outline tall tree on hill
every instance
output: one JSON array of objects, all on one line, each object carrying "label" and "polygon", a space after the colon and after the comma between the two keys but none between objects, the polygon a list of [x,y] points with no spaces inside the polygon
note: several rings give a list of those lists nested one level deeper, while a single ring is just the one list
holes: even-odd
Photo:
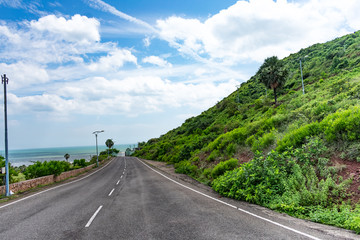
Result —
[{"label": "tall tree on hill", "polygon": [[105,143],[108,148],[108,154],[109,156],[109,151],[114,145],[114,143],[112,139],[107,139]]},{"label": "tall tree on hill", "polygon": [[288,75],[288,71],[284,68],[284,63],[275,56],[265,59],[264,63],[260,66],[260,67],[257,73],[259,77],[261,82],[265,85],[265,87],[273,90],[274,92],[275,104],[277,104],[277,98],[276,91],[277,89],[282,87],[285,83]]}]

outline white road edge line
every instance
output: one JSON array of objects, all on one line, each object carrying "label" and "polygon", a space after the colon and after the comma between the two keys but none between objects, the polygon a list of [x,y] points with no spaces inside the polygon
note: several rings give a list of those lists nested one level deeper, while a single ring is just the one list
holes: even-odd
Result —
[{"label": "white road edge line", "polygon": [[116,184],[117,186],[120,182],[120,181],[119,179]]},{"label": "white road edge line", "polygon": [[115,189],[113,188],[109,194],[108,196],[112,196],[111,195]]},{"label": "white road edge line", "polygon": [[52,188],[39,192],[29,196],[4,205],[2,206],[0,206],[0,209],[11,205],[19,202],[30,198],[35,196],[46,192],[49,191],[65,186],[70,184],[75,183],[89,177],[94,174],[108,166],[112,161],[112,160],[103,167],[88,175],[82,178],[75,180],[71,182],[66,183]]},{"label": "white road edge line", "polygon": [[89,227],[95,218],[96,216],[102,208],[104,206],[100,205],[98,209],[96,211],[92,216],[85,226],[86,228]]},{"label": "white road edge line", "polygon": [[122,176],[119,178],[123,178],[123,174]]},{"label": "white road edge line", "polygon": [[153,171],[157,173],[167,179],[181,186],[199,194],[213,200],[228,206],[236,209],[244,213],[248,214],[252,216],[268,222],[288,230],[307,237],[314,240],[321,240],[321,239],[303,232],[297,230],[286,226],[271,220],[252,213],[243,209],[239,208],[235,206],[220,200],[205,194],[180,183],[170,178],[156,170],[146,164],[142,161],[137,158],[135,158],[147,167],[151,169]]}]

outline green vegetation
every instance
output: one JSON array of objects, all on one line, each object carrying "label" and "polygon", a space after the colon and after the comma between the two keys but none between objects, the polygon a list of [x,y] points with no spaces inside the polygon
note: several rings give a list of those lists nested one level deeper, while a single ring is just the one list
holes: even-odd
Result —
[{"label": "green vegetation", "polygon": [[42,162],[38,161],[33,164],[28,166],[24,172],[26,179],[31,179],[35,178],[54,174],[56,176],[60,175],[61,173],[65,171],[69,171],[71,167],[71,163],[64,161],[51,161],[47,162],[47,161]]},{"label": "green vegetation", "polygon": [[[266,60],[258,72],[233,93],[200,115],[186,120],[180,127],[172,130],[158,138],[154,138],[140,145],[140,150],[135,152],[135,156],[174,164],[176,172],[184,173],[211,186],[222,195],[255,203],[295,216],[350,229],[360,233],[359,200],[350,190],[350,186],[357,186],[358,179],[352,178],[353,174],[347,174],[347,165],[336,163],[336,159],[347,161],[360,162],[360,32],[356,32],[323,44],[316,44],[280,60],[269,58],[280,64],[275,69],[280,71],[286,78],[275,84],[265,77],[269,69]],[[302,93],[301,78],[299,63],[299,58],[303,58],[303,76],[306,95]],[[275,91],[266,91],[267,87]],[[272,104],[272,98],[278,104]]]},{"label": "green vegetation", "polygon": [[[25,165],[17,167],[10,166],[10,184],[13,183],[35,178],[49,175],[53,175],[57,176],[64,172],[85,167],[97,162],[96,161],[96,155],[92,157],[92,158],[89,162],[84,159],[75,159],[72,164],[67,161],[70,155],[65,153],[64,157],[66,161],[46,161],[42,162],[38,161],[33,163],[32,165],[26,166]],[[105,151],[100,152],[99,157],[99,162],[100,162],[106,159],[110,156],[113,156],[119,153],[119,150],[112,148]],[[4,157],[0,156],[0,168],[5,166],[5,162]],[[0,174],[0,185],[5,185],[4,178],[5,174]]]},{"label": "green vegetation", "polygon": [[[22,179],[21,176],[17,176],[19,175],[19,172],[15,170],[15,168],[11,166],[10,162],[9,165],[9,174],[10,178],[9,179],[9,183],[19,182],[18,181],[18,179]],[[5,173],[1,173],[0,176],[0,185],[5,185]],[[5,167],[5,159],[4,157],[0,155],[0,169],[4,167]]]}]

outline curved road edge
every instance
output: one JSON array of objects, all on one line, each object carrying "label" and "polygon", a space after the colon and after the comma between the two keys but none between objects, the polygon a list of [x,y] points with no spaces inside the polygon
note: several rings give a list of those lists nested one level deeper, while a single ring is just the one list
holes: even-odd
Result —
[{"label": "curved road edge", "polygon": [[[310,239],[321,239],[305,232],[304,230],[307,229],[339,239],[360,239],[360,236],[349,230],[313,222],[293,217],[290,216],[284,213],[280,213],[258,205],[223,197],[207,186],[198,182],[190,177],[183,174],[171,174],[167,171],[162,170],[161,167],[151,164],[152,161],[136,158],[139,161],[156,173],[173,182],[189,190],[197,193],[207,198],[209,198],[220,203],[236,209],[241,212],[263,220],[283,228],[301,235]],[[196,190],[192,188],[200,188],[193,182],[196,182],[202,185],[201,189]],[[298,228],[286,226],[290,223]],[[186,180],[182,177],[189,178],[191,179]],[[207,193],[203,193],[201,190],[207,191]],[[192,185],[191,187],[186,185]],[[219,200],[220,197],[223,200]]]}]

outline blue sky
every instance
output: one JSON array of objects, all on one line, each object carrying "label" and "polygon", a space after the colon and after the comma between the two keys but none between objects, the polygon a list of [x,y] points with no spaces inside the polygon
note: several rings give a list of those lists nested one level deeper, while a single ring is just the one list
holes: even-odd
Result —
[{"label": "blue sky", "polygon": [[[100,144],[110,137],[118,144],[134,143],[157,137],[178,126],[191,116],[196,116],[236,90],[236,86],[249,79],[256,71],[266,57],[276,55],[281,58],[315,43],[324,42],[360,29],[359,0],[312,0],[290,1],[254,0],[246,1],[224,0],[185,0],[179,1],[149,0],[0,0],[0,73],[8,75],[9,143],[10,149],[93,145],[95,141],[92,131],[105,130],[99,137]],[[0,127],[0,136],[4,135],[4,129]],[[5,143],[0,137],[0,149]],[[3,123],[3,113],[0,118]]]}]

